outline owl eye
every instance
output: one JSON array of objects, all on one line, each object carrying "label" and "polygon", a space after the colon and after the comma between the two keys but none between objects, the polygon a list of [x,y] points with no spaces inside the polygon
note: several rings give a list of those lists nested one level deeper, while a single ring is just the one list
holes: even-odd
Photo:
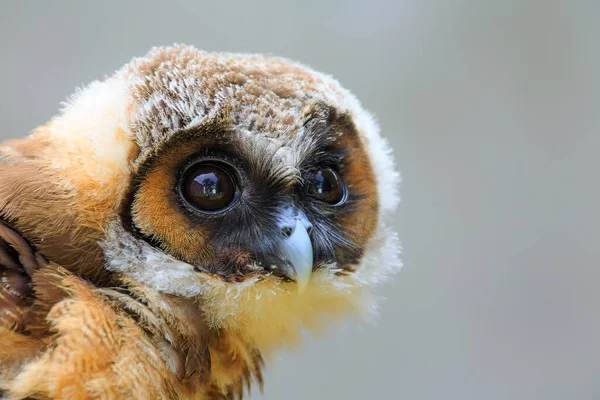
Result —
[{"label": "owl eye", "polygon": [[180,192],[182,197],[190,206],[198,211],[208,213],[217,213],[225,210],[230,207],[239,196],[239,192],[237,181],[234,177],[233,168],[225,163],[221,163],[211,161],[197,164],[185,171],[181,181]]},{"label": "owl eye", "polygon": [[327,168],[319,171],[315,175],[309,185],[308,190],[309,195],[319,200],[335,206],[345,203],[347,196],[347,191],[345,185],[337,173],[331,169]]}]

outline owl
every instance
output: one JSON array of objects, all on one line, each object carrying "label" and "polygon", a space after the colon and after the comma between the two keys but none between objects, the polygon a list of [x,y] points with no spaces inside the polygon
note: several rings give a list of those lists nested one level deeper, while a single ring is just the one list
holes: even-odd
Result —
[{"label": "owl", "polygon": [[257,55],[202,52],[192,47],[179,45],[151,50],[145,57],[135,59],[102,82],[94,82],[71,97],[60,114],[25,138],[0,143],[0,395],[8,399],[240,399],[254,383],[262,388],[264,362],[279,349],[298,344],[304,331],[317,333],[346,317],[374,315],[377,302],[375,287],[399,268],[397,235],[388,227],[397,202],[398,176],[388,147],[372,117],[363,109],[355,97],[330,77],[287,59]]}]

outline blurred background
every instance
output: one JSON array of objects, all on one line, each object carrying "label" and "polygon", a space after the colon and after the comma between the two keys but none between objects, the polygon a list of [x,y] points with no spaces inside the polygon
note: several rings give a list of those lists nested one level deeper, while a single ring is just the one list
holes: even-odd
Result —
[{"label": "blurred background", "polygon": [[402,190],[403,201],[395,222],[404,245],[404,269],[381,290],[386,299],[377,324],[336,329],[325,339],[307,340],[304,347],[284,353],[269,364],[264,395],[255,390],[251,399],[600,399],[600,275],[598,157],[600,150],[600,2],[591,1],[407,1],[403,0],[263,2],[175,1],[32,2],[0,1],[0,139],[24,135],[53,116],[74,88],[104,77],[153,46],[184,42],[205,50],[271,53],[292,58],[335,76],[378,116],[384,135],[389,138],[404,178]]}]

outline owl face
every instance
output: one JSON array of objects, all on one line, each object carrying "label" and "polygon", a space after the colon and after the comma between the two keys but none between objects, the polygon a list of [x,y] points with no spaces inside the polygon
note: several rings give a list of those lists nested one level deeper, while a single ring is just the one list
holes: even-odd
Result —
[{"label": "owl face", "polygon": [[[261,56],[207,53],[188,47],[178,46],[154,50],[147,57],[136,59],[103,83],[94,83],[74,98],[61,117],[55,119],[45,131],[38,132],[38,142],[49,141],[48,157],[74,196],[72,203],[81,227],[87,229],[85,238],[97,237],[101,247],[102,269],[158,294],[194,301],[210,327],[243,330],[257,343],[273,343],[299,334],[299,328],[321,326],[322,318],[340,317],[357,310],[369,313],[374,309],[369,287],[384,280],[399,266],[397,238],[385,222],[397,201],[396,189],[398,178],[386,144],[376,126],[354,97],[331,78],[284,59]],[[49,254],[54,259],[66,258],[61,254]]]},{"label": "owl face", "polygon": [[314,269],[324,268],[351,271],[360,260],[366,243],[377,223],[377,202],[373,169],[351,122],[330,106],[316,104],[306,110],[302,131],[271,135],[241,129],[224,116],[211,120],[208,126],[199,125],[175,133],[162,143],[141,163],[132,188],[131,203],[126,205],[125,224],[132,234],[173,257],[191,265],[200,273],[209,273],[227,280],[239,280],[251,275],[272,275],[295,282],[301,290],[306,288]]}]

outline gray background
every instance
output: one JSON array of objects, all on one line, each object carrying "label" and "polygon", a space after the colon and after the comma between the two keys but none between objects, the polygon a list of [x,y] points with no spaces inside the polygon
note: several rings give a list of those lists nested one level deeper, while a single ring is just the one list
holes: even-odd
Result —
[{"label": "gray background", "polygon": [[207,1],[0,2],[0,138],[21,136],[50,118],[73,89],[112,72],[134,56],[145,54],[151,46],[184,42],[203,49],[271,53],[296,59],[335,76],[377,114],[384,133],[390,140],[404,177],[402,206],[395,222],[404,244],[404,270],[381,290],[386,299],[378,324],[334,330],[326,339],[308,340],[303,348],[284,353],[269,365],[265,395],[255,393],[252,399],[600,399],[599,245],[598,238],[600,192],[597,177],[600,142],[600,3],[580,1],[371,1],[231,2]]}]

